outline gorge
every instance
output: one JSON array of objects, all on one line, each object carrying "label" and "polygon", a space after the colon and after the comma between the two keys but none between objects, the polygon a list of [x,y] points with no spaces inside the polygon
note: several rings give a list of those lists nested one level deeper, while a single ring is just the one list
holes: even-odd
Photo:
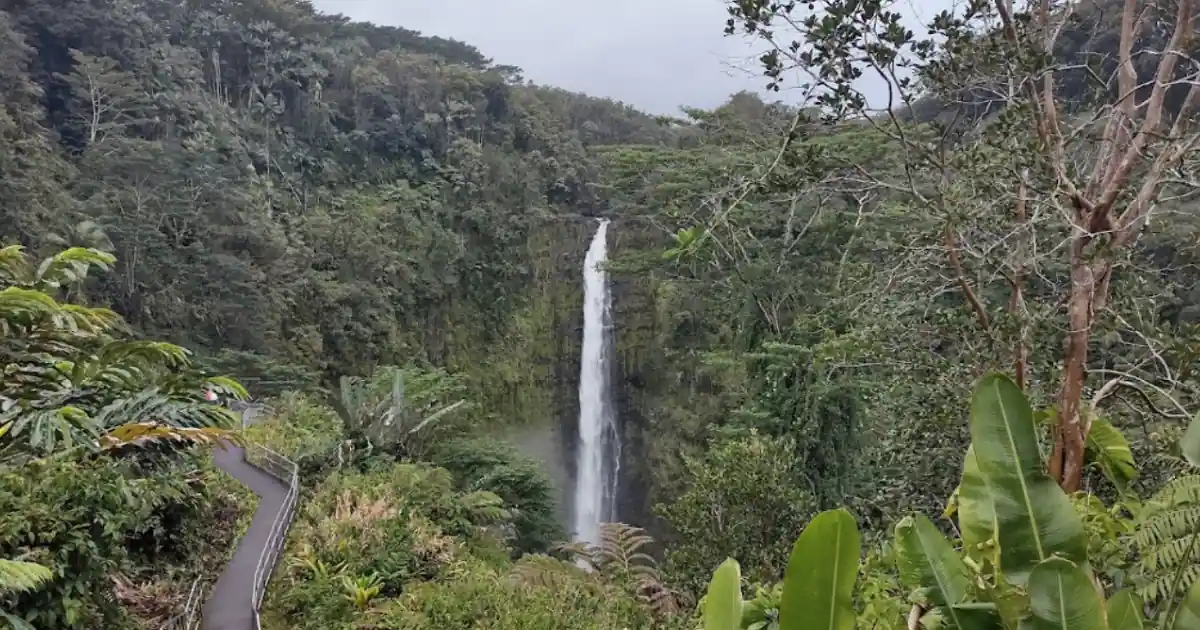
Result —
[{"label": "gorge", "polygon": [[[1150,87],[1166,46],[1161,28],[1121,48],[1121,3],[1103,0],[1062,28],[1053,110],[1081,130],[1058,136],[1073,165],[1044,150],[1029,94],[1014,93],[1000,110],[986,85],[1033,85],[1021,65],[1007,62],[1009,44],[975,21],[971,41],[904,43],[933,53],[902,111],[835,116],[743,91],[717,106],[654,117],[621,103],[533,83],[468,44],[318,12],[309,0],[21,0],[0,5],[0,285],[0,349],[7,378],[0,380],[0,611],[37,630],[159,630],[176,612],[190,585],[214,579],[254,520],[256,495],[211,462],[210,445],[234,436],[280,453],[300,466],[300,506],[262,610],[266,630],[690,630],[715,568],[732,558],[767,613],[797,537],[816,514],[845,507],[863,537],[857,628],[905,630],[917,588],[898,577],[891,540],[909,515],[936,515],[945,532],[968,445],[987,446],[968,426],[974,385],[988,372],[1012,372],[1040,423],[1026,430],[1030,462],[1053,450],[1067,335],[1087,329],[1081,399],[1091,425],[1076,508],[1087,517],[1090,560],[1103,587],[1130,583],[1150,602],[1199,565],[1184,556],[1150,567],[1163,550],[1184,549],[1194,522],[1147,545],[1129,539],[1159,490],[1182,479],[1179,433],[1200,404],[1200,119],[1181,119],[1179,137],[1141,134],[1126,182],[1080,182],[1112,202],[1163,193],[1117,236],[1076,234],[1058,185],[1079,173],[1110,173],[1090,142],[1105,129],[1127,129],[1092,77],[1110,74],[1121,49],[1138,51],[1137,81]],[[845,69],[810,67],[849,38],[879,46],[874,3],[829,16],[830,34],[766,14],[798,3],[731,1],[732,28],[774,30],[756,35],[819,75]],[[252,396],[275,411],[244,431],[199,394],[213,387],[223,396]],[[1105,303],[1085,329],[1063,317],[1085,277],[1105,277]],[[1178,88],[1159,95],[1163,120],[1200,102],[1184,99],[1200,70],[1189,65]]]}]

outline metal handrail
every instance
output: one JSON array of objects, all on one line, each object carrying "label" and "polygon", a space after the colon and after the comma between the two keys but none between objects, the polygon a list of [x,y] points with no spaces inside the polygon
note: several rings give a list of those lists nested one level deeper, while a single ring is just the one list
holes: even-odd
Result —
[{"label": "metal handrail", "polygon": [[[247,444],[244,451],[245,461],[288,485],[288,492],[273,522],[269,536],[256,565],[252,598],[254,610],[255,629],[260,630],[260,608],[269,581],[286,541],[286,537],[295,513],[299,492],[298,465],[293,461],[265,447],[254,444]],[[248,425],[244,417],[244,425]]]},{"label": "metal handrail", "polygon": [[200,613],[202,606],[204,594],[204,585],[202,577],[197,577],[193,582],[182,614],[167,624],[164,628],[173,628],[177,630],[194,630],[199,627],[201,619]]}]

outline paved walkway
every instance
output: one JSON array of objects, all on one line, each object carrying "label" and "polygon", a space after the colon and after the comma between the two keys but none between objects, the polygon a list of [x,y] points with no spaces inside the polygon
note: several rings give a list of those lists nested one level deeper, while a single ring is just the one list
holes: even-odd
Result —
[{"label": "paved walkway", "polygon": [[216,582],[203,609],[202,630],[254,630],[253,590],[256,566],[269,537],[273,523],[286,498],[288,487],[277,479],[246,462],[243,449],[231,445],[224,448],[214,448],[214,460],[217,466],[250,488],[260,499],[250,527],[240,541],[233,557]]}]

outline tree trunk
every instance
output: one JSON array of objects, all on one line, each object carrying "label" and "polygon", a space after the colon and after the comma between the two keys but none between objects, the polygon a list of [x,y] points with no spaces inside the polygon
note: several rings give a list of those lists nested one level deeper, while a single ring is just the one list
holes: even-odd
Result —
[{"label": "tree trunk", "polygon": [[1096,288],[1094,269],[1084,259],[1085,238],[1077,238],[1072,245],[1071,286],[1067,307],[1068,332],[1064,354],[1064,367],[1059,402],[1059,414],[1054,448],[1049,463],[1050,473],[1065,491],[1074,492],[1079,489],[1084,465],[1086,426],[1081,418],[1081,401],[1086,374]]}]

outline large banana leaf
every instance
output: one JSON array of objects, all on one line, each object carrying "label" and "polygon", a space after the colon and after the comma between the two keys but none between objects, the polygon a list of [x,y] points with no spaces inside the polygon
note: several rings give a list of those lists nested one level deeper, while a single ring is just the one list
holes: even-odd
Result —
[{"label": "large banana leaf", "polygon": [[959,628],[965,630],[980,630],[998,628],[1001,620],[998,615],[976,614],[965,613],[954,605],[963,603],[967,598],[970,582],[970,571],[951,544],[928,518],[920,513],[903,519],[896,527],[896,537],[898,554],[897,562],[905,587],[924,589],[930,601],[941,611],[947,628]]},{"label": "large banana leaf", "polygon": [[1085,571],[1075,564],[1062,558],[1053,558],[1037,565],[1029,575],[1028,586],[1030,601],[1030,616],[1020,624],[1022,629],[1039,630],[1103,630],[1107,628],[1105,610],[1099,594]]},{"label": "large banana leaf", "polygon": [[1086,540],[1083,525],[1066,495],[1044,470],[1034,422],[1033,411],[1023,393],[1006,375],[992,374],[981,380],[972,399],[970,424],[975,460],[991,494],[995,512],[997,541],[999,548],[1000,568],[1011,583],[1023,586],[1034,567],[1056,555],[1077,563],[1086,570]]},{"label": "large banana leaf", "polygon": [[1144,626],[1143,611],[1142,613],[1143,602],[1132,589],[1127,588],[1117,592],[1107,601],[1107,617],[1110,630],[1142,630]]},{"label": "large banana leaf", "polygon": [[780,609],[780,630],[850,630],[854,624],[853,592],[861,550],[861,538],[853,517],[844,508],[819,513],[807,526],[795,544],[787,567]]},{"label": "large banana leaf", "polygon": [[1179,607],[1175,614],[1174,620],[1171,626],[1172,630],[1200,630],[1200,581],[1192,585],[1180,603]]},{"label": "large banana leaf", "polygon": [[704,630],[739,630],[743,606],[740,581],[740,567],[736,560],[729,558],[720,565],[714,574],[704,600]]},{"label": "large banana leaf", "polygon": [[1096,417],[1092,419],[1086,443],[1088,458],[1098,463],[1106,477],[1119,489],[1123,491],[1128,488],[1129,483],[1136,479],[1138,472],[1130,446],[1125,436],[1106,419],[1101,417]]},{"label": "large banana leaf", "polygon": [[964,459],[963,472],[957,496],[959,525],[965,553],[978,561],[990,560],[993,566],[999,563],[996,551],[996,532],[997,526],[992,494],[987,485],[987,480],[980,471],[973,446],[969,446]]}]

